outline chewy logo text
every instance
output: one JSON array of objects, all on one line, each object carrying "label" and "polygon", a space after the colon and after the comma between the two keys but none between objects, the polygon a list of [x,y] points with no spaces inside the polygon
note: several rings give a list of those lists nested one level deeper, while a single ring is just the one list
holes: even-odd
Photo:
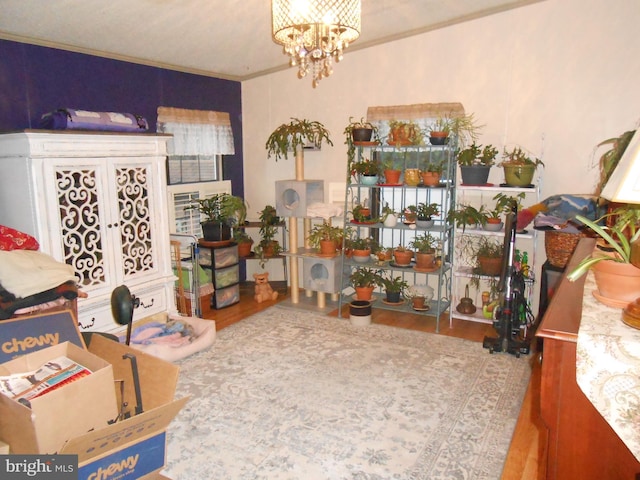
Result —
[{"label": "chewy logo text", "polygon": [[87,480],[105,480],[110,478],[114,475],[120,473],[125,470],[134,470],[137,464],[139,457],[139,453],[134,456],[130,456],[117,463],[113,463],[105,468],[99,468],[96,472],[89,475]]},{"label": "chewy logo text", "polygon": [[50,346],[59,344],[59,333],[48,333],[37,337],[26,337],[22,340],[14,338],[1,344],[2,352],[8,354],[24,352],[35,347],[45,345]]}]

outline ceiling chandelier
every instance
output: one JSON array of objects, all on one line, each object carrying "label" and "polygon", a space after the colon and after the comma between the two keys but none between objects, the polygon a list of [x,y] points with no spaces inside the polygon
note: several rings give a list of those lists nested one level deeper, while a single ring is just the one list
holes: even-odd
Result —
[{"label": "ceiling chandelier", "polygon": [[284,53],[290,56],[290,66],[298,66],[298,77],[302,78],[312,71],[314,89],[322,78],[331,75],[333,60],[340,61],[343,56],[343,50],[360,36],[361,22],[361,0],[272,0],[272,34],[274,42],[283,45]]}]

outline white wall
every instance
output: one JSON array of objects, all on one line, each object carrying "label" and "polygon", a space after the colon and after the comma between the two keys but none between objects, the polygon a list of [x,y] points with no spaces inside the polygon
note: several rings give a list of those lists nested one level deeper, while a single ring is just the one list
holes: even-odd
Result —
[{"label": "white wall", "polygon": [[[592,193],[598,172],[593,167],[601,151],[593,152],[600,141],[636,127],[640,116],[640,42],[637,37],[637,25],[640,20],[640,0],[548,0],[543,2],[360,51],[347,51],[343,61],[335,65],[333,74],[313,90],[310,78],[299,80],[293,68],[242,83],[245,191],[250,206],[250,219],[266,204],[275,202],[275,180],[295,178],[294,159],[276,162],[266,156],[265,141],[275,128],[292,117],[321,121],[331,132],[334,145],[305,155],[305,178],[329,182],[344,181],[346,174],[346,149],[342,133],[350,116],[364,117],[369,106],[458,101],[485,126],[479,142],[503,148],[520,145],[543,159],[546,165],[541,198],[560,193]],[[501,172],[494,168],[492,179],[501,180]],[[263,48],[281,48],[274,44]]]}]

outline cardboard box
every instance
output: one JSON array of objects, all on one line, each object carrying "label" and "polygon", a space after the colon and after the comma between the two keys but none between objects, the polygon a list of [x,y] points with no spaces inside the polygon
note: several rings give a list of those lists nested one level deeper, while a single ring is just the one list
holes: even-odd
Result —
[{"label": "cardboard box", "polygon": [[112,366],[109,362],[68,342],[57,345],[27,354],[0,365],[0,376],[35,371],[46,363],[58,357],[65,356],[90,370],[91,374],[30,400],[31,408],[7,396],[0,394],[0,439],[10,445],[12,454],[45,454],[59,452],[66,441],[92,430],[105,426],[118,415],[117,402],[114,387],[114,378]]},{"label": "cardboard box", "polygon": [[[69,439],[57,452],[63,454],[77,454],[81,474],[79,479],[99,478],[106,480],[118,478],[164,478],[158,474],[166,461],[166,445],[165,432],[170,423],[187,401],[189,397],[173,400],[180,367],[95,334],[87,351],[83,353],[94,355],[111,367],[115,383],[111,384],[111,395],[116,397],[116,409],[125,402],[128,406],[126,410],[130,417],[75,436]],[[5,417],[4,413],[0,413],[0,440],[10,445],[12,453],[18,453],[13,446],[33,442],[28,431],[7,430],[2,423]],[[142,413],[136,413],[137,402],[132,373],[132,361],[128,356],[133,356],[137,365],[142,403]],[[55,422],[55,428],[64,431],[72,421]],[[75,417],[77,407],[75,402],[70,410]],[[123,396],[120,395],[120,384],[124,385]],[[20,319],[26,323],[30,319]],[[112,419],[119,415],[116,411]]]}]

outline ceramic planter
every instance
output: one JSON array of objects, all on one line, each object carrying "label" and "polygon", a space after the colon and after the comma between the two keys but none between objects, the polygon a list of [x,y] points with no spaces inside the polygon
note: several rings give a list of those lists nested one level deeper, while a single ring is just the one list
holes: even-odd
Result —
[{"label": "ceramic planter", "polygon": [[446,132],[440,132],[434,131],[430,133],[430,143],[433,145],[444,145],[447,143],[448,139],[448,133]]},{"label": "ceramic planter", "polygon": [[505,182],[508,186],[519,187],[525,187],[531,185],[534,174],[536,169],[536,165],[503,165],[505,178]]},{"label": "ceramic planter", "polygon": [[232,235],[231,233],[231,229],[229,226],[222,223],[208,222],[201,222],[204,240],[209,241],[223,241],[230,240]]},{"label": "ceramic planter", "polygon": [[371,249],[361,250],[354,249],[352,252],[352,258],[355,262],[360,263],[366,263],[370,261]]},{"label": "ceramic planter", "polygon": [[238,242],[238,253],[239,257],[246,257],[250,256],[252,247],[253,241],[245,241],[241,242]]},{"label": "ceramic planter", "polygon": [[410,250],[394,250],[393,254],[396,265],[403,266],[409,266],[413,257],[413,252]]},{"label": "ceramic planter", "polygon": [[435,268],[435,253],[424,253],[416,252],[415,256],[416,258],[416,270],[429,270]]},{"label": "ceramic planter", "polygon": [[378,181],[378,176],[376,175],[367,175],[361,174],[359,177],[359,182],[363,185],[376,185]]},{"label": "ceramic planter", "polygon": [[640,269],[631,264],[606,260],[596,263],[592,268],[598,291],[593,294],[601,303],[618,308],[622,308],[640,296]]},{"label": "ceramic planter", "polygon": [[417,186],[420,182],[420,173],[419,169],[410,168],[405,170],[404,175],[404,183],[409,186]]},{"label": "ceramic planter", "polygon": [[372,298],[373,291],[375,287],[373,286],[366,286],[364,287],[354,287],[355,289],[357,301],[358,300],[370,301]]},{"label": "ceramic planter", "polygon": [[461,172],[462,184],[466,186],[477,186],[486,185],[487,183],[491,167],[492,166],[478,165],[474,165],[472,166],[460,166]]},{"label": "ceramic planter", "polygon": [[434,220],[428,217],[422,217],[418,216],[416,219],[416,227],[421,228],[429,228],[433,227],[434,223],[435,223]]},{"label": "ceramic planter", "polygon": [[395,227],[397,223],[398,219],[396,215],[394,214],[388,214],[384,220],[383,223],[385,227]]},{"label": "ceramic planter", "polygon": [[353,128],[352,132],[352,136],[353,142],[370,142],[373,134],[373,129],[369,128]]},{"label": "ceramic planter", "polygon": [[479,257],[478,260],[480,267],[481,274],[489,276],[495,276],[500,275],[502,267],[502,257]]},{"label": "ceramic planter", "polygon": [[499,231],[501,230],[503,226],[503,222],[498,219],[488,219],[486,223],[483,227],[484,230],[489,231]]}]

